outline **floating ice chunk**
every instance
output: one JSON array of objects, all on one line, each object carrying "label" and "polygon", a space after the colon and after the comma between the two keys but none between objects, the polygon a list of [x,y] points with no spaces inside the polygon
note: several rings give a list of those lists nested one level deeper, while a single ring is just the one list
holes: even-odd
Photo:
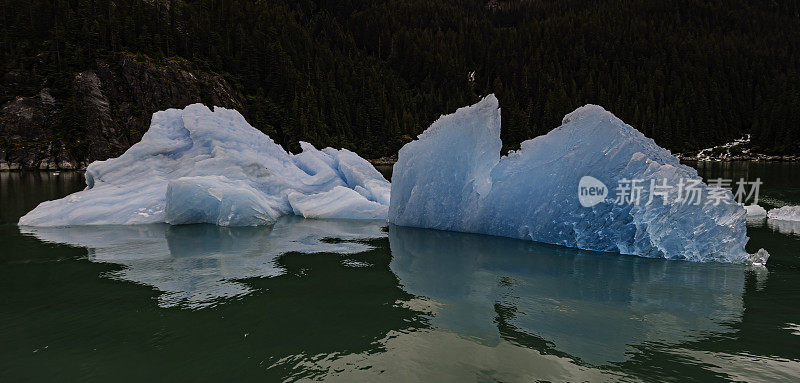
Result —
[{"label": "floating ice chunk", "polygon": [[767,213],[765,209],[758,205],[748,205],[744,206],[746,213],[746,222],[750,225],[761,225],[765,222],[767,217]]},{"label": "floating ice chunk", "polygon": [[[403,147],[394,166],[389,221],[398,225],[487,234],[538,241],[590,250],[615,252],[651,257],[700,261],[746,262],[749,256],[744,249],[747,242],[744,208],[734,202],[730,191],[705,186],[695,170],[682,164],[668,151],[599,106],[589,105],[577,109],[565,117],[561,126],[547,134],[522,143],[519,151],[500,158],[500,115],[497,99],[491,94],[478,103],[442,117],[414,141]],[[578,194],[579,180],[588,175],[606,187],[595,191],[608,194],[606,199],[590,207],[581,206]],[[624,180],[640,180],[639,203],[615,203],[615,193]],[[696,204],[687,199],[686,186],[693,182],[702,197]],[[672,187],[659,193],[650,193],[650,181],[661,185],[665,182]],[[719,204],[706,197],[713,195],[720,196]],[[684,200],[679,202],[679,190]]]},{"label": "floating ice chunk", "polygon": [[[117,158],[92,163],[85,174],[87,189],[58,200],[44,202],[20,219],[19,225],[42,226],[167,223],[176,224],[207,222],[219,225],[242,226],[269,224],[281,216],[295,212],[287,197],[292,194],[297,202],[302,200],[302,213],[307,216],[335,216],[356,219],[385,219],[388,207],[390,184],[371,164],[351,151],[328,148],[321,151],[301,141],[302,153],[291,155],[268,137],[248,124],[237,111],[216,107],[213,112],[201,104],[193,104],[182,110],[172,109],[154,113],[150,128],[139,142]],[[329,196],[337,188],[345,188],[351,192],[348,203],[338,203],[333,209],[322,203],[311,203],[307,195]],[[351,206],[358,209],[349,212],[344,210]],[[316,214],[314,208],[323,209]]]},{"label": "floating ice chunk", "polygon": [[746,205],[744,207],[746,211],[746,215],[748,218],[753,217],[766,217],[767,213],[767,211],[762,207],[758,205]]},{"label": "floating ice chunk", "polygon": [[771,255],[763,248],[758,250],[755,254],[751,254],[748,259],[748,263],[754,266],[761,266],[761,267],[765,266],[768,259]]},{"label": "floating ice chunk", "polygon": [[800,221],[800,206],[783,206],[783,207],[772,209],[767,214],[769,220],[795,221]]},{"label": "floating ice chunk", "polygon": [[783,234],[800,234],[800,206],[783,206],[783,207],[772,209],[767,213],[767,225],[771,228]]}]

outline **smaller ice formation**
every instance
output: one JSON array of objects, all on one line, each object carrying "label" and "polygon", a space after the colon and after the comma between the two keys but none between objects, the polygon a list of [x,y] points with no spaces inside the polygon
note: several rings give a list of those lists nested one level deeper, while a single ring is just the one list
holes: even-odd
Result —
[{"label": "smaller ice formation", "polygon": [[328,148],[321,150],[301,141],[302,152],[295,155],[289,153],[271,139],[247,123],[237,111],[217,107],[212,111],[201,104],[193,104],[182,110],[172,109],[155,113],[149,129],[139,142],[117,158],[91,163],[86,172],[86,189],[58,200],[44,202],[20,219],[19,225],[48,226],[167,223],[172,224],[208,223],[224,226],[254,226],[274,223],[281,215],[295,214],[311,218],[387,219],[390,185],[371,164],[351,151]]},{"label": "smaller ice formation", "polygon": [[748,263],[753,266],[762,267],[766,266],[766,263],[770,255],[764,248],[758,250],[755,254],[751,254],[748,259]]},{"label": "smaller ice formation", "polygon": [[793,221],[800,221],[800,206],[783,206],[783,207],[772,209],[768,212],[767,216],[770,220]]},{"label": "smaller ice formation", "polygon": [[501,158],[500,113],[497,99],[491,94],[477,104],[457,110],[454,114],[443,116],[415,140],[400,150],[393,172],[389,221],[397,225],[486,234],[531,240],[577,248],[660,258],[741,263],[748,262],[745,209],[734,201],[730,191],[705,185],[695,170],[682,164],[668,151],[599,106],[586,105],[565,116],[562,125],[545,135],[523,142],[520,150]]},{"label": "smaller ice formation", "polygon": [[766,217],[767,215],[767,211],[762,207],[758,205],[746,205],[744,207],[746,211],[746,216],[749,218],[757,218]]}]

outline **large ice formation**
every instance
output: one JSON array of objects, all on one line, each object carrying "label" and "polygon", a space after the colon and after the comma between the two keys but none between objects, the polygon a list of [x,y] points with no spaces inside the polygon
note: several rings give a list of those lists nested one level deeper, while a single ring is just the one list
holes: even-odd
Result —
[{"label": "large ice formation", "polygon": [[800,206],[785,206],[769,210],[768,215],[769,220],[793,221],[800,221]]},{"label": "large ice formation", "polygon": [[289,153],[267,136],[248,124],[237,111],[216,107],[213,112],[201,104],[193,104],[182,110],[172,109],[154,113],[150,127],[141,140],[118,158],[91,163],[85,173],[87,188],[59,200],[44,202],[19,220],[20,225],[47,226],[114,224],[140,224],[164,222],[172,224],[209,223],[225,226],[251,226],[274,223],[278,217],[291,213],[316,218],[385,219],[388,211],[390,185],[372,165],[351,151],[328,148],[320,151],[307,143],[301,143],[302,152],[295,155]]},{"label": "large ice formation", "polygon": [[[457,110],[454,114],[442,116],[414,141],[401,148],[393,173],[389,221],[398,225],[487,234],[530,240],[590,250],[614,252],[650,257],[700,261],[744,262],[749,259],[744,247],[747,242],[744,207],[734,202],[730,191],[706,185],[692,168],[681,164],[671,153],[599,106],[586,104],[564,117],[562,126],[545,135],[523,142],[520,150],[501,158],[500,115],[497,98],[490,94],[477,104]],[[617,187],[625,188],[633,180],[639,180],[639,204],[631,193],[617,204]],[[582,177],[595,191],[585,206],[577,195]],[[672,188],[657,188],[649,204],[651,180],[658,186],[668,185]],[[697,192],[689,199],[688,184],[700,192],[701,200],[695,204]],[[680,192],[684,202],[676,201]]]}]

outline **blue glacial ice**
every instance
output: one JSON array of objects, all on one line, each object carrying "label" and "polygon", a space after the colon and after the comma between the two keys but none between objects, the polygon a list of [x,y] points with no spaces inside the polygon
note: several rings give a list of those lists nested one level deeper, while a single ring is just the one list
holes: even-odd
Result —
[{"label": "blue glacial ice", "polygon": [[[745,209],[734,201],[730,191],[705,185],[695,170],[682,164],[668,151],[599,106],[586,105],[565,116],[562,125],[545,135],[523,142],[520,150],[501,158],[500,113],[497,99],[490,95],[476,104],[441,117],[415,140],[401,149],[393,171],[389,221],[397,225],[486,234],[529,240],[589,250],[619,253],[659,258],[742,263],[748,261]],[[615,189],[626,180],[641,180],[640,203],[633,203],[632,194],[617,203]],[[591,186],[602,187],[605,193],[590,204],[583,205],[577,195],[582,177]],[[653,200],[648,205],[650,180],[673,188],[654,189]],[[696,190],[693,198],[677,187],[681,180]],[[695,204],[698,195],[704,199]],[[712,194],[721,198],[708,199]],[[680,193],[684,202],[677,201]]]},{"label": "blue glacial ice", "polygon": [[48,226],[167,223],[172,224],[209,223],[224,226],[254,226],[274,223],[280,215],[295,214],[310,218],[387,219],[390,185],[371,164],[351,151],[328,148],[319,151],[308,143],[301,143],[302,152],[293,156],[271,139],[247,123],[237,111],[216,107],[213,111],[199,103],[181,109],[172,109],[154,113],[150,127],[141,140],[119,157],[90,164],[85,174],[87,189],[58,200],[44,202],[20,219],[19,224],[26,226]]}]

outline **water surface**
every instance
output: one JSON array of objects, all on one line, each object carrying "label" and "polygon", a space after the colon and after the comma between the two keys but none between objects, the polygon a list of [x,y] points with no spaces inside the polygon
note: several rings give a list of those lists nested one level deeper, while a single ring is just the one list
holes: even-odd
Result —
[{"label": "water surface", "polygon": [[[767,270],[715,263],[703,264],[596,253],[496,237],[398,227],[379,222],[324,221],[285,217],[271,228],[223,228],[210,225],[158,225],[51,228],[18,228],[15,220],[43,200],[57,198],[84,187],[81,173],[29,173],[0,173],[0,360],[0,381],[287,381],[324,379],[338,381],[620,381],[794,381],[800,372],[800,230],[792,224],[749,223],[749,252],[764,246],[772,254]],[[800,203],[797,165],[742,163],[699,167],[703,177],[762,177],[762,197],[774,204]]]}]

